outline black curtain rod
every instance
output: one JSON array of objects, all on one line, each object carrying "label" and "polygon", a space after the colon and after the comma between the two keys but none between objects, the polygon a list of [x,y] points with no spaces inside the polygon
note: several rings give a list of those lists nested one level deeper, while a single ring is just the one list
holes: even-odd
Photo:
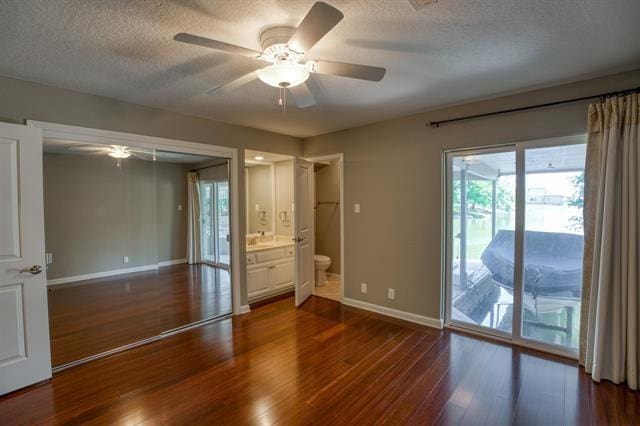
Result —
[{"label": "black curtain rod", "polygon": [[427,122],[426,125],[431,128],[439,128],[440,125],[481,118],[504,114],[548,107],[570,103],[580,102],[599,98],[601,102],[608,98],[616,96],[626,95],[640,92],[640,86],[635,88],[626,90],[582,97],[565,100],[546,103],[492,112],[466,116],[450,119],[437,121]]}]

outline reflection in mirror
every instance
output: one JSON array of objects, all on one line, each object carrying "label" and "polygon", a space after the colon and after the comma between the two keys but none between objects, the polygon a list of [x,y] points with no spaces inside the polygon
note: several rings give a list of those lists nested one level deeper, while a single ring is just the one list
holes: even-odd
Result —
[{"label": "reflection in mirror", "polygon": [[273,218],[272,201],[273,195],[272,166],[268,165],[248,164],[246,168],[247,204],[247,232],[251,234],[263,232],[273,232]]},{"label": "reflection in mirror", "polygon": [[[231,312],[231,294],[229,274],[222,263],[211,263],[202,256],[203,241],[219,235],[225,242],[228,237],[228,201],[228,181],[226,160],[200,156],[165,152],[123,146],[93,145],[61,140],[45,140],[43,157],[48,294],[53,366],[60,366],[157,336],[166,331]],[[209,210],[218,214],[214,218],[201,216],[199,174],[205,174],[214,165],[221,165],[221,172],[212,179],[222,195],[209,201]],[[202,224],[208,220],[216,227],[211,235],[204,233]],[[188,182],[187,174],[195,176],[195,187]],[[219,241],[213,244],[214,250],[222,245]]]}]

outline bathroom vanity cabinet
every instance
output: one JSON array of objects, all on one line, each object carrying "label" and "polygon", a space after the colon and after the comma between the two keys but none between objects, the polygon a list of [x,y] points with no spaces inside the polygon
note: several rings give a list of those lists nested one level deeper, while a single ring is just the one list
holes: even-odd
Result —
[{"label": "bathroom vanity cabinet", "polygon": [[294,281],[295,267],[294,260],[295,246],[291,244],[274,248],[248,248],[247,253],[247,278],[248,296],[249,302],[285,292],[291,290],[294,286]]}]

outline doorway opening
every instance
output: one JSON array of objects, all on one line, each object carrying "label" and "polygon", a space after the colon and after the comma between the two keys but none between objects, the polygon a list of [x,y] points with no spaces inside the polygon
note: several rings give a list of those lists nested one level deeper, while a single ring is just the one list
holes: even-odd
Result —
[{"label": "doorway opening", "polygon": [[246,217],[247,289],[249,305],[255,305],[275,298],[293,295],[295,290],[296,252],[295,248],[294,199],[294,158],[290,156],[250,150],[246,150],[244,167],[245,181]]},{"label": "doorway opening", "polygon": [[503,146],[446,152],[446,246],[445,267],[446,321],[448,325],[491,335],[524,345],[572,357],[577,355],[582,281],[583,232],[582,215],[586,136],[577,136],[550,140],[523,142]]},{"label": "doorway opening", "polygon": [[342,153],[309,159],[313,164],[314,175],[313,194],[314,232],[314,295],[341,302],[343,297],[343,237],[344,233],[343,214],[343,164]]},{"label": "doorway opening", "polygon": [[[316,174],[314,170],[326,167],[332,171],[333,181],[322,178],[320,182],[321,193],[332,199],[333,210],[328,212],[326,223],[332,226],[336,233],[329,241],[338,247],[330,246],[335,256],[334,271],[338,271],[343,259],[342,233],[343,217],[341,206],[342,202],[342,155],[310,160],[265,152],[245,150],[245,160],[247,283],[249,303],[254,306],[279,298],[294,295],[295,305],[299,306],[313,294],[317,294],[315,284],[318,276],[325,276],[330,262],[321,262],[322,270],[320,275],[318,264],[314,259],[314,254],[325,254],[316,248],[316,183]],[[328,276],[335,283],[330,285],[325,277],[319,287],[332,288],[335,294],[330,298],[340,301],[342,296],[342,275]],[[329,203],[320,202],[323,207]],[[328,240],[329,236],[321,235]]]}]

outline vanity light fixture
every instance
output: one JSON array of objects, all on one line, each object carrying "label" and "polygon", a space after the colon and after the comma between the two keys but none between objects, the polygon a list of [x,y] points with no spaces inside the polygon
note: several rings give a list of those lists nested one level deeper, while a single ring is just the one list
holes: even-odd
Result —
[{"label": "vanity light fixture", "polygon": [[254,159],[260,161],[264,160],[264,157],[262,156],[255,156]]}]

